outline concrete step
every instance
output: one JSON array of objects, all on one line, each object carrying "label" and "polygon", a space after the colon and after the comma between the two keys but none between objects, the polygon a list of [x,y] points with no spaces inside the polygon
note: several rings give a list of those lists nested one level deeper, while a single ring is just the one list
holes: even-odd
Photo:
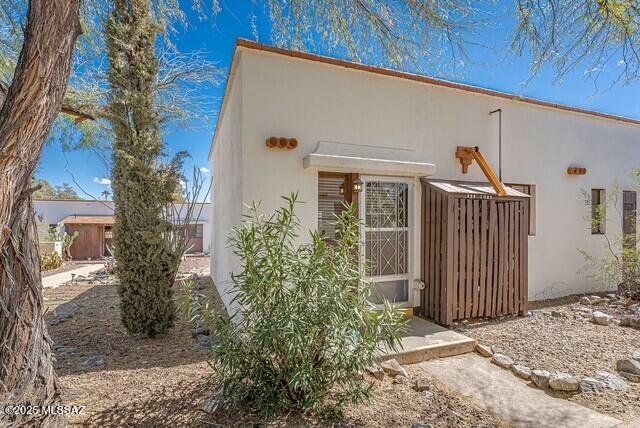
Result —
[{"label": "concrete step", "polygon": [[458,355],[474,351],[476,343],[474,339],[468,337],[453,331],[422,318],[416,317],[411,317],[408,323],[409,331],[401,340],[402,348],[395,351],[385,346],[384,352],[380,355],[381,360],[395,359],[401,364],[411,364],[433,359]]}]

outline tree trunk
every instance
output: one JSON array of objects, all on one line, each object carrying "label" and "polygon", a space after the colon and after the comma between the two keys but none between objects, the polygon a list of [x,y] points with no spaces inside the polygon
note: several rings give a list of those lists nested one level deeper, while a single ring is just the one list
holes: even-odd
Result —
[{"label": "tree trunk", "polygon": [[37,235],[29,187],[47,137],[60,110],[70,73],[75,42],[81,33],[79,16],[80,0],[30,0],[24,42],[13,80],[0,111],[0,426],[57,426],[66,424],[64,417],[55,415],[41,416],[6,415],[3,410],[6,405],[54,405],[60,402],[59,389],[53,366],[52,343],[47,332],[44,315]]}]

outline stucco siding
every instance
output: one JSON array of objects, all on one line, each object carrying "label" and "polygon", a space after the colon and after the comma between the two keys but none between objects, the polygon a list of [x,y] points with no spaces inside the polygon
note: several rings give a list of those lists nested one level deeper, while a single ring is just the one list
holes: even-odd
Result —
[{"label": "stucco siding", "polygon": [[[281,205],[280,196],[297,191],[302,202],[297,212],[304,230],[315,229],[317,224],[317,171],[302,168],[302,159],[316,148],[319,141],[325,141],[413,150],[417,157],[436,164],[435,178],[476,181],[485,179],[476,163],[465,176],[454,154],[457,145],[478,146],[493,167],[498,171],[498,120],[488,112],[503,109],[502,179],[507,182],[536,185],[536,236],[529,237],[529,298],[538,299],[594,290],[596,286],[582,271],[584,261],[577,248],[598,252],[605,244],[603,236],[592,235],[585,217],[588,213],[582,192],[594,188],[612,189],[617,181],[623,188],[632,188],[631,172],[639,167],[640,149],[640,126],[478,94],[390,77],[248,49],[243,49],[241,61],[243,70],[242,90],[245,95],[242,106],[242,138],[242,169],[223,175],[228,184],[219,187],[219,192],[234,192],[238,181],[242,183],[242,202],[261,201],[263,210],[269,213]],[[420,271],[419,184],[415,178],[414,200],[413,271],[417,279]],[[266,149],[264,142],[270,136],[296,137],[300,145],[292,151]],[[607,218],[607,229],[615,233],[621,232],[621,213],[612,209]],[[586,176],[567,176],[566,169],[571,165],[587,167]],[[238,214],[221,205],[213,209],[234,217]],[[225,230],[225,224],[216,223],[216,230]],[[214,168],[228,168],[214,160]]]},{"label": "stucco siding", "polygon": [[237,269],[238,262],[228,244],[229,235],[233,227],[241,222],[243,206],[243,196],[244,168],[242,155],[243,137],[243,65],[239,62],[231,72],[228,85],[229,92],[225,101],[224,115],[220,117],[217,132],[217,138],[214,142],[211,160],[211,168],[213,172],[212,200],[213,214],[211,272],[222,299],[227,306],[230,304],[232,297],[227,291],[231,283],[230,273]]}]

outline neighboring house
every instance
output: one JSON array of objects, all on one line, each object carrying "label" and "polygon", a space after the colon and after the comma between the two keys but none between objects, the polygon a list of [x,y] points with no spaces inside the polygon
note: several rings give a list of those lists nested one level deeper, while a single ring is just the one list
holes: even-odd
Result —
[{"label": "neighboring house", "polygon": [[[457,146],[477,146],[517,201],[512,226],[527,221],[524,238],[519,234],[520,253],[500,265],[521,278],[525,293],[521,302],[591,291],[598,287],[580,270],[586,265],[578,247],[597,254],[605,247],[604,228],[617,233],[623,230],[622,203],[606,215],[606,225],[592,229],[584,218],[591,213],[584,196],[593,194],[593,204],[604,201],[606,191],[612,191],[616,182],[625,190],[626,229],[634,234],[636,197],[630,172],[640,168],[640,121],[598,113],[449,82],[246,42],[239,41],[234,55],[211,152],[213,179],[212,275],[225,303],[229,304],[230,272],[238,270],[238,262],[228,245],[228,233],[240,222],[247,202],[261,201],[261,209],[269,213],[282,203],[280,196],[299,191],[298,215],[303,230],[320,228],[333,237],[332,219],[344,200],[357,200],[363,221],[363,253],[378,265],[371,275],[379,293],[407,307],[418,307],[425,313],[434,286],[428,257],[446,252],[433,249],[435,220],[425,214],[426,207],[437,207],[422,197],[427,185],[421,177],[447,180],[440,191],[465,199],[494,198],[495,191],[485,184],[479,192],[458,181],[483,182],[488,180],[474,161],[463,175],[461,161],[456,155]],[[477,268],[456,258],[454,271],[464,275]],[[477,286],[473,281],[467,291],[474,299]],[[478,251],[484,263],[497,259]],[[450,247],[461,257],[477,251],[463,254],[455,244]],[[485,211],[469,209],[479,220]],[[460,229],[458,210],[455,233],[472,228]],[[489,281],[482,273],[471,280]],[[510,234],[504,242],[508,249],[512,242]]]},{"label": "neighboring house", "polygon": [[[48,200],[34,200],[34,206],[39,232],[41,239],[46,235],[46,230],[60,222],[64,222],[67,233],[79,232],[70,249],[72,257],[77,260],[97,259],[101,257],[110,255],[109,250],[112,244],[112,229],[115,222],[114,215],[114,205],[112,201],[85,200],[73,199],[52,199]],[[200,203],[194,211],[194,217],[200,212],[199,216],[193,224],[188,225],[190,239],[192,246],[190,253],[210,253],[210,238],[209,221],[211,206],[207,203]],[[176,207],[179,211],[183,205],[177,203]],[[186,212],[186,208],[182,208],[182,213]]]}]

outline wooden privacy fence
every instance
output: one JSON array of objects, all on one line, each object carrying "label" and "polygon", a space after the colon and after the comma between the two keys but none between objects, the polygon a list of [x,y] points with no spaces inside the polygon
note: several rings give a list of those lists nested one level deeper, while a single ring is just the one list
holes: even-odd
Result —
[{"label": "wooden privacy fence", "polygon": [[425,284],[421,300],[421,310],[424,315],[444,325],[448,325],[455,320],[480,317],[493,317],[526,312],[528,298],[527,267],[529,209],[529,196],[507,187],[507,196],[499,197],[488,183],[472,183],[429,180],[422,179],[422,278]]}]

